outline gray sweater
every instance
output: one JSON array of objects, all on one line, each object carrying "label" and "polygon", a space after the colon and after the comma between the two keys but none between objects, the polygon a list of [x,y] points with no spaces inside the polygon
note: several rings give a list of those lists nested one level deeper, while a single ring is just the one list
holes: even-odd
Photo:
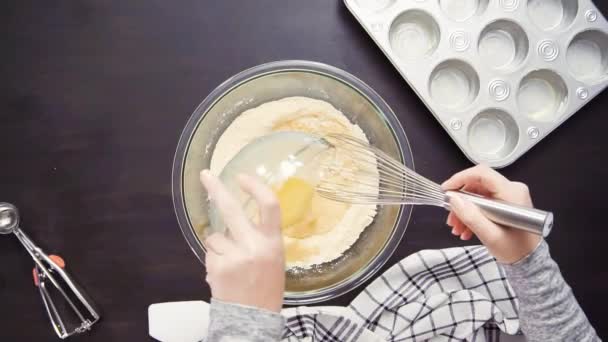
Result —
[{"label": "gray sweater", "polygon": [[[601,341],[574,297],[570,287],[566,284],[556,263],[550,257],[548,245],[543,241],[529,256],[512,265],[503,265],[508,279],[519,300],[519,316],[521,329],[528,341]],[[227,303],[212,299],[208,337],[208,342],[236,341],[261,342],[280,340],[285,320],[280,314],[250,307]]]}]

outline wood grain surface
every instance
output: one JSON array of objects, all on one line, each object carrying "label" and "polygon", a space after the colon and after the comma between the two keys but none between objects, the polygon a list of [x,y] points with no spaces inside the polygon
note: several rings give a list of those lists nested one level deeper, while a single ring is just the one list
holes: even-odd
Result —
[{"label": "wood grain surface", "polygon": [[[287,59],[303,59],[324,62],[353,73],[374,88],[398,114],[411,143],[417,170],[437,182],[471,165],[339,0],[173,1],[147,0],[117,1],[95,0],[35,1],[3,1],[0,16],[3,25],[0,71],[0,201],[12,202],[20,208],[25,231],[47,251],[60,254],[103,311],[103,320],[88,334],[73,340],[102,341],[147,341],[147,307],[154,302],[209,299],[209,290],[204,281],[204,270],[181,236],[172,208],[170,179],[172,159],[180,132],[194,108],[218,84],[239,71],[264,62]],[[602,94],[504,172],[508,177],[530,184],[536,206],[555,211],[556,226],[549,240],[554,256],[592,323],[605,338],[608,328],[603,322],[608,305],[606,249],[608,238],[606,219],[608,101],[608,93]],[[31,278],[32,261],[13,236],[0,237],[0,341],[56,341]],[[446,213],[436,208],[415,208],[406,236],[385,268],[415,251],[461,245],[445,226]],[[359,291],[354,291],[327,304],[347,304]],[[608,2],[597,3],[608,14]]]}]

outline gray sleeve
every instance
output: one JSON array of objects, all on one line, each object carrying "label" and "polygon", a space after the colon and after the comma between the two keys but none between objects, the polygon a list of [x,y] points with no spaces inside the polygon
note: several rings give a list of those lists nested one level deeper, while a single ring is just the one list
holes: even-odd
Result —
[{"label": "gray sleeve", "polygon": [[600,341],[574,296],[572,291],[563,278],[557,264],[550,256],[547,243],[543,240],[533,253],[515,264],[509,265],[503,265],[508,279],[519,300],[519,315],[521,329],[528,341]]},{"label": "gray sleeve", "polygon": [[210,308],[210,318],[208,332],[206,342],[230,342],[234,341],[243,342],[271,342],[280,340],[285,322],[281,314],[261,309],[235,304],[223,302],[212,298]]}]

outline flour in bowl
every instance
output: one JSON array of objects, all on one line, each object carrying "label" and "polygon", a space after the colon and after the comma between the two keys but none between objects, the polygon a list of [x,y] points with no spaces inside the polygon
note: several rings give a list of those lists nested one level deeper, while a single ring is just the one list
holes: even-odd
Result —
[{"label": "flour in bowl", "polygon": [[[314,187],[300,179],[290,179],[278,189],[275,189],[281,205],[282,215],[282,230],[285,247],[287,268],[296,267],[308,268],[313,265],[329,262],[343,255],[357,240],[365,228],[371,224],[376,213],[376,205],[353,205],[336,202],[323,198],[314,192]],[[212,174],[219,175],[229,161],[244,147],[257,138],[277,131],[296,131],[319,135],[338,133],[369,141],[360,127],[350,122],[346,116],[327,102],[304,97],[290,97],[266,103],[246,111],[236,118],[220,137],[213,153],[210,167]],[[347,163],[351,156],[336,153],[336,158]]]}]

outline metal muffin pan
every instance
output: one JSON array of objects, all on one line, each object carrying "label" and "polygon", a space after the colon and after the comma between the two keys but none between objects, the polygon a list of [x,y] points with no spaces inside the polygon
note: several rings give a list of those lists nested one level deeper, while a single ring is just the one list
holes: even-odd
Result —
[{"label": "metal muffin pan", "polygon": [[590,0],[344,0],[348,8],[469,159],[476,163],[484,163],[497,168],[511,164],[601,92],[608,84],[608,22]]}]

